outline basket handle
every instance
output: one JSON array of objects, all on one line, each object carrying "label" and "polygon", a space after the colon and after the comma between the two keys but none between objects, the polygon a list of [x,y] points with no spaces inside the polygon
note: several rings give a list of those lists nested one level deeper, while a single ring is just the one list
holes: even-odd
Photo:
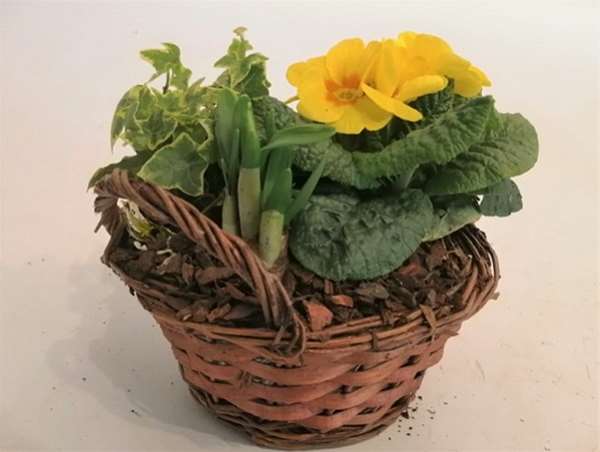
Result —
[{"label": "basket handle", "polygon": [[[176,225],[191,240],[232,270],[253,288],[261,308],[264,319],[268,326],[279,328],[278,341],[287,336],[290,340],[286,348],[288,355],[295,349],[294,355],[302,352],[306,343],[306,332],[303,324],[278,276],[268,271],[256,254],[245,241],[222,230],[219,226],[188,202],[153,184],[130,178],[125,170],[115,169],[95,186],[96,200],[94,210],[102,215],[97,229],[103,225],[111,236],[123,220],[117,202],[121,198],[135,203],[146,217],[161,225]],[[291,327],[291,335],[285,333]]]}]

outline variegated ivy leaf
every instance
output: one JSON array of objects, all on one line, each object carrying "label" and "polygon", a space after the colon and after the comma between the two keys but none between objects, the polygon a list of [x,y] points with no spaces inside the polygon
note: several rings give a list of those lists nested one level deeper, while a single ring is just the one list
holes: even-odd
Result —
[{"label": "variegated ivy leaf", "polygon": [[139,101],[140,92],[145,89],[148,89],[143,85],[136,85],[127,91],[122,97],[118,103],[114,113],[111,125],[111,148],[114,148],[115,143],[121,135],[125,127],[130,111],[135,110]]},{"label": "variegated ivy leaf", "polygon": [[264,55],[257,53],[248,54],[246,53],[254,48],[244,37],[245,28],[239,27],[233,31],[236,35],[229,47],[226,55],[221,58],[215,63],[215,67],[222,68],[226,71],[220,75],[215,83],[216,85],[229,87],[239,92],[247,94],[252,97],[257,97],[267,95],[270,84],[266,78],[265,63],[267,59]]},{"label": "variegated ivy leaf", "polygon": [[152,81],[164,74],[170,74],[170,84],[175,87],[182,90],[186,89],[191,75],[191,70],[184,66],[180,60],[180,49],[175,44],[169,43],[163,43],[163,49],[150,49],[141,51],[140,54],[142,58],[150,63],[155,68],[155,72],[152,76],[149,81]]},{"label": "variegated ivy leaf", "polygon": [[116,168],[128,171],[131,174],[136,174],[142,167],[152,154],[151,152],[140,152],[135,155],[123,157],[120,161],[98,169],[92,176],[88,184],[88,189],[92,188],[97,183],[105,176],[111,173]]},{"label": "variegated ivy leaf", "polygon": [[150,118],[138,121],[144,136],[146,139],[146,148],[150,150],[154,150],[167,141],[171,137],[177,126],[177,121],[161,110],[152,111]]},{"label": "variegated ivy leaf", "polygon": [[163,147],[154,153],[137,174],[145,181],[153,183],[168,189],[178,189],[192,196],[197,196],[203,193],[203,177],[208,164],[208,160],[197,143],[193,140],[187,134],[183,133],[172,143]]}]

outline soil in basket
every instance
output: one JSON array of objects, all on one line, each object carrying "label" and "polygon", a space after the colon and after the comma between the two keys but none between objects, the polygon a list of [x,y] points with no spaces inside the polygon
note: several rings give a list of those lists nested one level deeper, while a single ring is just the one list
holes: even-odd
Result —
[{"label": "soil in basket", "polygon": [[[433,321],[462,308],[460,295],[470,272],[471,260],[455,242],[456,238],[452,235],[443,239],[423,244],[404,265],[384,277],[358,283],[353,281],[335,282],[320,278],[291,260],[282,276],[282,282],[309,328],[315,332],[330,326],[369,316],[378,315],[393,325],[416,309],[421,309],[426,316],[435,314]],[[109,256],[109,260],[130,276],[155,288],[165,295],[161,301],[161,308],[176,313],[179,319],[241,327],[259,327],[263,321],[258,303],[250,287],[230,269],[223,266],[182,234],[177,234],[168,238],[152,238],[142,246],[127,235],[119,245]]]}]

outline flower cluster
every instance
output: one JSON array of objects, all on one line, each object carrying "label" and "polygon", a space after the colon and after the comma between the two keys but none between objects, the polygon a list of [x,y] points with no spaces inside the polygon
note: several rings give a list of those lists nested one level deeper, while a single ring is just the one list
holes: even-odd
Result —
[{"label": "flower cluster", "polygon": [[332,125],[338,133],[357,134],[366,129],[372,131],[382,129],[394,116],[413,122],[422,119],[422,114],[410,106],[410,102],[421,96],[437,92],[445,88],[449,79],[453,80],[455,93],[469,98],[480,93],[483,86],[491,86],[490,81],[482,71],[455,53],[445,41],[433,35],[404,32],[396,38],[369,42],[366,46],[362,39],[356,38],[344,40],[332,47],[325,56],[316,57],[290,66],[287,73],[288,81],[297,88],[298,112],[307,119]]}]

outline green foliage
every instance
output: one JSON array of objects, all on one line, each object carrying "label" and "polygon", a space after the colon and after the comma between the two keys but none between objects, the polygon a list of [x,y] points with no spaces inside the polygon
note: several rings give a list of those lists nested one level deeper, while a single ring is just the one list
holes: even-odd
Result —
[{"label": "green foliage", "polygon": [[221,58],[215,63],[215,67],[225,69],[216,82],[216,86],[228,87],[238,92],[247,94],[251,97],[267,96],[270,84],[266,77],[266,57],[258,53],[246,54],[254,47],[244,38],[245,28],[239,27],[233,31],[236,35],[229,47],[226,55]]},{"label": "green foliage", "polygon": [[218,99],[216,112],[215,131],[219,154],[218,161],[222,171],[228,193],[231,195],[235,194],[240,162],[239,154],[240,144],[240,130],[235,117],[237,104],[239,96],[234,91],[227,89],[223,89],[218,92],[217,99]]},{"label": "green foliage", "polygon": [[484,189],[505,179],[519,175],[531,169],[538,159],[538,142],[535,130],[531,124],[520,114],[498,114],[482,142],[477,143],[472,145],[467,152],[463,153],[446,165],[441,167],[437,172],[425,185],[427,193],[437,195],[473,192]]},{"label": "green foliage", "polygon": [[246,94],[240,96],[236,105],[236,115],[238,119],[237,125],[240,130],[240,144],[241,168],[259,168],[261,165],[261,152],[260,143],[255,124],[251,100]]},{"label": "green foliage", "polygon": [[434,205],[433,221],[430,229],[423,241],[430,241],[438,239],[448,235],[458,230],[468,224],[475,223],[481,217],[481,213],[477,205],[477,201],[474,196],[464,195],[457,195],[443,198],[445,199],[437,199]]},{"label": "green foliage", "polygon": [[318,124],[303,124],[285,128],[274,132],[267,145],[263,147],[263,152],[273,149],[287,146],[308,145],[320,142],[332,137],[335,133],[335,129],[329,126]]},{"label": "green foliage", "polygon": [[147,161],[137,174],[144,180],[169,189],[179,189],[185,193],[193,196],[197,196],[203,193],[203,175],[209,164],[207,156],[202,153],[200,145],[191,139],[185,132],[179,136],[174,142],[162,148],[153,154],[151,158]]},{"label": "green foliage", "polygon": [[[224,70],[212,85],[203,85],[203,78],[190,84],[191,71],[181,63],[180,49],[172,43],[164,43],[162,48],[141,51],[141,56],[155,68],[148,82],[131,87],[119,100],[111,125],[111,147],[119,140],[137,153],[96,171],[89,183],[91,187],[117,167],[168,189],[177,189],[196,197],[205,191],[205,171],[214,176],[209,188],[217,193],[224,189],[223,226],[229,232],[253,241],[260,226],[259,251],[269,267],[280,257],[284,231],[290,224],[290,250],[300,263],[320,276],[336,280],[375,278],[396,269],[424,241],[440,238],[478,220],[481,215],[505,216],[522,209],[522,198],[512,178],[530,169],[538,159],[538,140],[534,129],[522,115],[498,113],[490,96],[467,98],[456,95],[451,82],[444,90],[415,99],[410,105],[424,114],[422,121],[410,122],[395,118],[384,128],[355,135],[335,134],[333,128],[307,121],[279,100],[267,95],[270,84],[266,77],[266,57],[253,51],[252,45],[245,39],[243,28],[238,28],[226,54],[214,64]],[[294,166],[310,173],[301,190],[294,190]],[[158,89],[150,83],[162,76],[165,83]],[[147,230],[141,222],[135,233],[143,236]]]},{"label": "green foliage", "polygon": [[132,174],[136,174],[150,157],[153,154],[149,152],[144,152],[131,156],[124,157],[118,162],[110,164],[95,171],[88,184],[88,189],[92,188],[98,182],[105,176],[111,173],[115,169],[122,169],[127,171]]},{"label": "green foliage", "polygon": [[516,184],[512,180],[508,179],[487,188],[482,191],[483,197],[480,206],[481,214],[488,216],[493,216],[504,217],[509,215],[522,209],[522,196]]},{"label": "green foliage", "polygon": [[471,147],[479,141],[485,129],[493,104],[492,97],[479,97],[472,99],[454,110],[442,114],[427,126],[409,133],[405,138],[394,141],[379,152],[354,152],[348,151],[334,141],[322,142],[314,146],[299,147],[295,163],[304,170],[313,170],[322,159],[328,161],[324,175],[338,182],[361,189],[378,187],[386,180],[413,173],[417,166],[429,163],[442,164],[448,162]]},{"label": "green foliage", "polygon": [[179,89],[186,90],[191,74],[191,70],[184,66],[180,60],[180,51],[179,47],[171,43],[163,43],[163,49],[152,49],[144,50],[140,52],[141,57],[148,62],[154,67],[155,72],[148,81],[151,82],[165,73],[167,76],[167,82],[165,86],[165,92],[170,84]]},{"label": "green foliage", "polygon": [[431,202],[425,194],[418,190],[407,190],[397,197],[377,198],[363,201],[358,198],[346,195],[313,196],[308,206],[296,219],[291,230],[290,241],[290,248],[293,254],[303,266],[321,276],[333,280],[361,280],[373,278],[386,274],[399,266],[415,251],[430,229],[432,223],[433,209]]}]

